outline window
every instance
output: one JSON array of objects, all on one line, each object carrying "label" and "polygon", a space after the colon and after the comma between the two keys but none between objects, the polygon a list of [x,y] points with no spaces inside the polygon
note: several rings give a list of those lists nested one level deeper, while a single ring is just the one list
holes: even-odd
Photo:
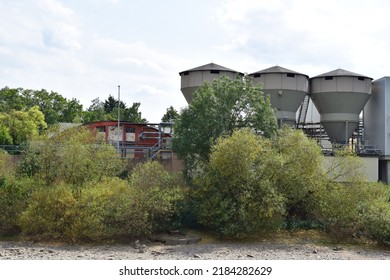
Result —
[{"label": "window", "polygon": [[291,73],[287,73],[287,77],[291,77],[291,78],[295,77],[295,74]]},{"label": "window", "polygon": [[133,127],[126,127],[126,133],[135,133],[135,128]]},{"label": "window", "polygon": [[259,73],[255,73],[254,75],[254,79],[255,78],[261,77],[261,74]]},{"label": "window", "polygon": [[218,74],[221,72],[218,70],[210,70],[210,73],[213,74]]},{"label": "window", "polygon": [[104,126],[97,126],[96,129],[97,132],[105,132],[106,131],[106,127]]},{"label": "window", "polygon": [[333,76],[327,76],[326,75],[325,80],[333,80]]}]

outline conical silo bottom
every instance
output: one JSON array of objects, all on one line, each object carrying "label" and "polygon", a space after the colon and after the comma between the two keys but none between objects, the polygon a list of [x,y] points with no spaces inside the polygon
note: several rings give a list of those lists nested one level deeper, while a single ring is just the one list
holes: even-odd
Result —
[{"label": "conical silo bottom", "polygon": [[353,133],[358,127],[358,122],[322,122],[322,124],[332,143],[345,144],[352,137]]}]

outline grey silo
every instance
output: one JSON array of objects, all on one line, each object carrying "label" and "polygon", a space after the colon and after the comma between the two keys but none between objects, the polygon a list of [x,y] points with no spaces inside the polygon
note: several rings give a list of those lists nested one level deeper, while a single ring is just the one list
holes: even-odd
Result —
[{"label": "grey silo", "polygon": [[296,113],[304,98],[308,93],[309,78],[307,75],[291,70],[278,66],[274,66],[248,75],[252,77],[255,84],[261,83],[265,95],[270,95],[271,104],[275,111],[276,119],[277,117],[279,123],[294,125],[296,121]]},{"label": "grey silo", "polygon": [[359,122],[359,115],[370,96],[371,92],[371,84],[372,78],[345,70],[341,69],[336,70],[310,78],[311,88],[311,98],[320,114],[320,120],[332,143],[346,143],[353,133],[358,128]]},{"label": "grey silo", "polygon": [[379,164],[379,177],[382,182],[390,183],[390,77],[386,76],[372,81],[372,94],[364,109],[365,144],[370,148],[380,153]]},{"label": "grey silo", "polygon": [[221,76],[225,76],[231,79],[235,79],[239,76],[243,76],[243,73],[224,67],[214,63],[210,63],[205,65],[190,69],[179,73],[181,77],[181,90],[188,104],[190,104],[194,96],[193,95],[195,91],[207,81],[212,81],[217,78]]}]

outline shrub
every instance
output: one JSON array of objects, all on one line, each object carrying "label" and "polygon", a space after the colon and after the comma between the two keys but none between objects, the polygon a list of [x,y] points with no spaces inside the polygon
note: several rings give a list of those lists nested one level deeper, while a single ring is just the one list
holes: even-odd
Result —
[{"label": "shrub", "polygon": [[129,178],[130,184],[137,192],[137,197],[141,204],[140,207],[142,207],[147,214],[153,231],[158,231],[180,227],[181,223],[181,207],[186,191],[181,177],[176,173],[169,172],[159,163],[155,161],[150,161],[145,163],[137,165]]},{"label": "shrub", "polygon": [[208,170],[204,176],[196,181],[196,187],[193,192],[193,198],[197,207],[195,211],[199,222],[221,236],[241,236],[258,231],[280,228],[283,222],[285,210],[284,205],[285,201],[283,196],[279,193],[272,182],[272,178],[279,172],[280,160],[272,148],[270,140],[255,135],[248,130],[234,132],[231,137],[220,138],[212,150]]},{"label": "shrub", "polygon": [[34,191],[27,201],[28,206],[19,216],[18,223],[23,233],[36,238],[70,240],[96,240],[127,237],[144,236],[156,230],[165,229],[173,225],[174,218],[179,217],[177,204],[183,197],[183,190],[177,177],[164,170],[157,162],[139,165],[131,176],[131,182],[117,178],[104,177],[99,180],[91,181],[81,186],[75,186],[70,184],[62,183],[55,186],[41,186]]},{"label": "shrub", "polygon": [[342,237],[349,237],[358,232],[366,232],[368,227],[369,231],[372,231],[369,225],[373,225],[377,221],[373,220],[372,214],[376,206],[378,199],[384,199],[386,192],[384,186],[378,183],[367,183],[363,182],[357,183],[338,183],[334,182],[329,184],[315,194],[316,198],[316,207],[314,211],[318,220],[329,233]]},{"label": "shrub", "polygon": [[49,185],[63,181],[70,184],[77,185],[81,185],[85,182],[92,180],[99,180],[104,176],[114,177],[120,174],[123,170],[123,163],[121,159],[117,154],[114,147],[106,144],[97,144],[96,140],[87,128],[82,127],[80,128],[73,128],[52,137],[45,136],[29,143],[20,171],[21,174],[38,178],[44,181]]},{"label": "shrub", "polygon": [[363,200],[362,221],[363,219],[364,229],[365,233],[378,242],[383,244],[390,245],[390,189],[388,185],[380,183],[371,183],[366,185],[370,191],[370,199]]},{"label": "shrub", "polygon": [[363,216],[363,220],[366,232],[375,240],[381,243],[386,245],[390,245],[390,203],[388,199],[386,201],[382,199],[379,199],[369,204],[364,212]]},{"label": "shrub", "polygon": [[279,192],[283,194],[287,199],[286,203],[289,219],[311,219],[312,193],[321,188],[325,182],[324,157],[318,144],[314,140],[307,138],[301,130],[294,130],[289,127],[286,127],[278,131],[278,135],[273,142],[273,147],[279,155],[281,161],[281,165],[278,170],[274,178],[275,185]]},{"label": "shrub", "polygon": [[106,178],[98,182],[91,182],[82,188],[77,202],[76,209],[79,214],[75,220],[73,231],[72,238],[96,240],[126,236],[138,236],[146,234],[150,232],[150,226],[148,218],[148,213],[144,210],[146,201],[142,201],[137,194],[136,190],[128,185],[126,181],[114,178]]},{"label": "shrub", "polygon": [[31,235],[39,238],[48,239],[58,239],[67,238],[72,228],[73,222],[76,216],[75,208],[76,200],[70,187],[64,184],[60,184],[49,188],[45,187],[41,187],[32,193],[32,194],[28,201],[28,207],[21,214],[18,221],[23,233],[27,235]]},{"label": "shrub", "polygon": [[15,180],[15,178],[4,177],[0,179],[0,234],[11,234],[16,233],[20,231],[17,221],[20,214],[25,210],[27,206],[27,202],[30,195],[35,186],[35,182],[27,178]]},{"label": "shrub", "polygon": [[341,236],[350,236],[357,231],[361,229],[362,223],[359,213],[360,207],[360,190],[353,186],[349,187],[340,183],[329,183],[321,192],[317,192],[317,206],[314,210],[316,217],[326,230],[333,234]]}]

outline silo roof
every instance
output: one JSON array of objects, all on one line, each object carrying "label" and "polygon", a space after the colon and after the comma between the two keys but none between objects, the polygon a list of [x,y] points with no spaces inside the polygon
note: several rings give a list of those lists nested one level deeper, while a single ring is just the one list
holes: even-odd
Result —
[{"label": "silo roof", "polygon": [[360,77],[367,78],[372,80],[372,78],[364,75],[359,74],[349,71],[340,68],[317,76],[311,78],[318,78],[323,77],[334,76],[355,77]]},{"label": "silo roof", "polygon": [[243,73],[237,71],[220,65],[214,63],[210,63],[205,65],[204,65],[194,68],[180,72],[179,71],[179,75],[180,75],[185,72],[203,71],[215,70],[222,71],[238,73],[243,75]]},{"label": "silo roof", "polygon": [[288,73],[293,74],[307,76],[305,77],[309,78],[309,76],[305,74],[300,73],[286,68],[277,65],[263,70],[262,70],[249,74],[251,75],[258,74],[275,73],[279,73],[284,74]]}]

